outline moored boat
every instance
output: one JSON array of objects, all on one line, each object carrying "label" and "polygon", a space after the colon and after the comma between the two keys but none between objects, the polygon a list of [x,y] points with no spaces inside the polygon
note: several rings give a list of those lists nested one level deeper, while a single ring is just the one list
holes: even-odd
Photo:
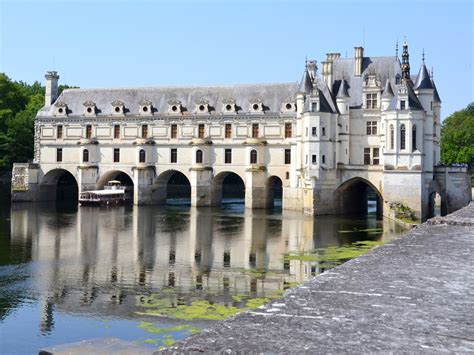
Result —
[{"label": "moored boat", "polygon": [[120,181],[115,180],[111,180],[106,185],[103,190],[99,190],[85,191],[80,193],[79,199],[79,203],[84,206],[98,206],[117,205],[121,205],[126,203],[126,190],[125,186],[122,186]]}]

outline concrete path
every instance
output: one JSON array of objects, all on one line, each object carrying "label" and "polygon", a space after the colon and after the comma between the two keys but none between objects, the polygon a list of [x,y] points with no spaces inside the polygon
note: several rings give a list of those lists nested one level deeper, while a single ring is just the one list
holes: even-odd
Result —
[{"label": "concrete path", "polygon": [[411,231],[405,236],[378,248],[372,252],[337,267],[286,293],[283,299],[277,300],[262,308],[237,315],[175,345],[163,352],[294,353],[389,352],[474,352],[474,204],[446,217],[434,219]]}]

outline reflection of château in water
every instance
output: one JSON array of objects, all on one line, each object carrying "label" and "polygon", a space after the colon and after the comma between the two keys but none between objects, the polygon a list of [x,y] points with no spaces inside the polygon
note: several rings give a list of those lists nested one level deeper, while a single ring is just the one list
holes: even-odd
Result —
[{"label": "reflection of ch\u00e2teau in water", "polygon": [[[74,313],[86,312],[103,315],[111,314],[132,316],[142,296],[166,289],[171,297],[189,299],[201,297],[224,303],[234,294],[244,294],[261,297],[286,288],[291,283],[304,281],[320,271],[316,262],[298,260],[284,261],[283,254],[290,252],[302,252],[328,245],[338,245],[350,241],[347,234],[337,233],[345,228],[344,221],[328,218],[322,224],[319,219],[292,212],[271,215],[264,211],[245,211],[244,215],[226,213],[219,210],[190,208],[124,207],[109,209],[79,208],[77,213],[60,213],[49,211],[40,205],[14,205],[11,214],[11,234],[14,245],[31,245],[31,258],[38,267],[31,281],[45,296],[45,313],[52,312],[55,307]],[[373,228],[384,222],[384,239],[392,233],[394,226],[388,221],[367,220],[365,227]],[[45,325],[53,323],[47,313],[44,318]]]}]

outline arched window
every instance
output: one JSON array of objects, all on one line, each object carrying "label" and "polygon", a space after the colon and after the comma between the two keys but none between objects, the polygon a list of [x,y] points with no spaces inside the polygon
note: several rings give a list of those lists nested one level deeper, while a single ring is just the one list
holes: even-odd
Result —
[{"label": "arched window", "polygon": [[203,154],[202,150],[197,150],[196,153],[196,163],[202,163],[203,161]]},{"label": "arched window", "polygon": [[394,127],[391,123],[389,130],[390,130],[389,133],[390,145],[390,149],[393,150],[394,148]]},{"label": "arched window", "polygon": [[400,150],[402,150],[406,149],[406,129],[405,124],[402,124],[400,127]]},{"label": "arched window", "polygon": [[145,163],[146,161],[146,154],[145,150],[141,149],[139,152],[139,162],[141,163]]},{"label": "arched window", "polygon": [[417,148],[417,130],[416,125],[413,125],[412,130],[412,149],[414,152]]},{"label": "arched window", "polygon": [[257,151],[255,150],[251,150],[250,155],[250,163],[252,164],[256,164],[257,162]]},{"label": "arched window", "polygon": [[83,152],[83,162],[89,162],[89,151],[86,149],[84,149]]}]

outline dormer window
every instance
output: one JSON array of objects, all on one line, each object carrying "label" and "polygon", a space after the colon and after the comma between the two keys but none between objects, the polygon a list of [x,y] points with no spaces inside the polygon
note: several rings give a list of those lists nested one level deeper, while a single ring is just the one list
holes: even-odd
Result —
[{"label": "dormer window", "polygon": [[92,101],[87,101],[83,103],[83,105],[85,108],[84,115],[87,116],[95,116],[96,114],[96,104]]},{"label": "dormer window", "polygon": [[152,102],[148,100],[143,100],[138,104],[140,105],[139,114],[142,115],[152,115]]},{"label": "dormer window", "polygon": [[250,100],[250,112],[253,113],[262,113],[263,111],[263,103],[262,99],[258,98],[253,98],[255,99]]},{"label": "dormer window", "polygon": [[176,99],[173,99],[168,101],[169,106],[168,111],[169,114],[181,114],[182,112],[182,108],[181,101],[180,101]]},{"label": "dormer window", "polygon": [[228,98],[223,100],[223,110],[221,110],[225,113],[236,113],[236,102],[235,100],[231,98]]},{"label": "dormer window", "polygon": [[284,112],[290,113],[295,111],[296,107],[295,103],[292,101],[287,99],[282,103],[282,107],[281,111]]},{"label": "dormer window", "polygon": [[199,114],[205,114],[209,113],[209,101],[203,98],[200,98],[196,103],[196,108],[195,112]]},{"label": "dormer window", "polygon": [[124,115],[124,104],[122,101],[118,100],[115,100],[111,103],[112,107],[112,114],[115,115]]},{"label": "dormer window", "polygon": [[59,101],[55,103],[55,115],[58,116],[67,116],[67,105],[63,101]]},{"label": "dormer window", "polygon": [[401,77],[400,74],[397,74],[395,77],[395,84],[398,85],[399,85],[401,81]]}]

